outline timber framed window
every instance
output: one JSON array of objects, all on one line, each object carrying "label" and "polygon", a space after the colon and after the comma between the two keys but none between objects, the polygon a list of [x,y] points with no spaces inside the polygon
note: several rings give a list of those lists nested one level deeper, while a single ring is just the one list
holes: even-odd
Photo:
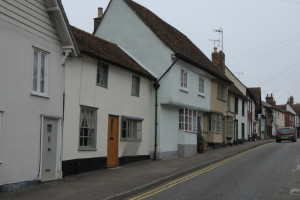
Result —
[{"label": "timber framed window", "polygon": [[182,69],[181,70],[181,81],[180,85],[181,89],[187,91],[188,83],[188,72],[186,70]]},{"label": "timber framed window", "polygon": [[96,139],[97,131],[96,133],[97,123],[97,109],[88,107],[81,106],[80,110],[80,123],[79,146],[79,150],[96,150]]},{"label": "timber framed window", "polygon": [[227,116],[226,121],[226,137],[232,137],[232,139],[234,135],[233,124],[234,124],[233,117],[229,116]]},{"label": "timber framed window", "polygon": [[126,141],[142,141],[142,123],[143,119],[138,119],[127,117],[122,117],[121,124],[121,140]]},{"label": "timber framed window", "polygon": [[245,101],[243,99],[242,104],[242,116],[245,116]]},{"label": "timber framed window", "polygon": [[209,125],[208,128],[209,126],[209,131],[212,132],[218,133],[222,133],[222,117],[221,115],[213,114],[209,116],[209,120],[208,121]]},{"label": "timber framed window", "polygon": [[224,85],[219,83],[218,85],[218,89],[217,98],[221,100],[226,101],[227,97],[227,87]]},{"label": "timber framed window", "polygon": [[205,83],[204,78],[200,76],[199,77],[199,95],[204,96],[205,94],[205,88],[204,90],[205,86],[204,88],[205,84],[204,86]]},{"label": "timber framed window", "polygon": [[108,65],[104,63],[100,62],[97,65],[97,85],[101,87],[107,88],[108,76]]},{"label": "timber framed window", "polygon": [[33,48],[33,57],[32,84],[32,94],[44,96],[47,95],[48,89],[48,57],[49,53],[46,52],[36,48]]},{"label": "timber framed window", "polygon": [[238,106],[239,108],[238,104],[239,100],[238,97],[235,97],[235,114],[238,114]]},{"label": "timber framed window", "polygon": [[136,96],[139,97],[140,83],[140,77],[136,76],[133,76],[132,79],[132,89],[131,94],[132,96]]},{"label": "timber framed window", "polygon": [[188,109],[184,108],[180,108],[179,111],[179,130],[187,131],[192,132],[197,132],[199,127],[198,122],[199,115],[197,111],[195,110]]}]

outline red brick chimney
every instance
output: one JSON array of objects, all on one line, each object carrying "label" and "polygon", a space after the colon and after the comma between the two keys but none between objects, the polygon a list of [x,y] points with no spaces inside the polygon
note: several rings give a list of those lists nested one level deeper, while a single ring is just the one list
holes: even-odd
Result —
[{"label": "red brick chimney", "polygon": [[217,47],[214,47],[214,52],[212,54],[212,63],[219,67],[220,70],[224,73],[225,73],[225,55],[222,51],[218,52],[217,51]]},{"label": "red brick chimney", "polygon": [[274,105],[274,100],[272,94],[271,92],[270,97],[269,96],[267,93],[266,102],[269,104]]},{"label": "red brick chimney", "polygon": [[103,9],[104,8],[100,7],[98,9],[98,17],[96,18],[94,18],[94,32],[97,30],[100,24],[101,20],[103,16]]},{"label": "red brick chimney", "polygon": [[287,103],[291,105],[295,104],[294,103],[294,99],[293,96],[290,96],[290,97]]}]

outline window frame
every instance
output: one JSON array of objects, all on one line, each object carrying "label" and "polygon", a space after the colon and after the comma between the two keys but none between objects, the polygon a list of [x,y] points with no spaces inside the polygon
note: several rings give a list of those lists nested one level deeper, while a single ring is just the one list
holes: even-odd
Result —
[{"label": "window frame", "polygon": [[223,118],[222,115],[212,114],[208,117],[208,130],[209,132],[213,132],[216,133],[221,134],[223,130],[222,122]]},{"label": "window frame", "polygon": [[[139,142],[143,141],[142,140],[143,129],[142,128],[142,123],[144,119],[136,118],[132,117],[128,117],[122,116],[121,119],[121,126],[120,141]],[[124,130],[126,135],[124,138]],[[124,122],[126,127],[124,129]],[[132,129],[135,127],[136,127],[136,129]],[[133,131],[134,133],[129,133]],[[133,123],[136,123],[134,126]],[[132,128],[129,127],[131,126]],[[134,136],[136,137],[133,137]]]},{"label": "window frame", "polygon": [[184,108],[179,108],[179,130],[182,131],[197,133],[199,129],[198,124],[198,117],[200,117],[200,115],[197,110],[195,110]]},{"label": "window frame", "polygon": [[[101,62],[98,62],[97,65],[96,81],[96,85],[104,88],[108,88],[108,77],[109,65],[105,63]],[[101,80],[101,73],[100,68],[103,68],[104,74],[104,82],[102,85],[100,78]]]},{"label": "window frame", "polygon": [[203,96],[205,96],[205,79],[201,76],[199,76],[199,82],[198,95]]},{"label": "window frame", "polygon": [[[96,151],[97,139],[97,113],[98,109],[93,107],[84,106],[80,106],[80,110],[79,125],[79,132],[78,149],[80,151]],[[86,136],[81,136],[81,128],[82,130],[81,123],[82,109],[91,110],[88,112],[93,111],[94,114],[93,118],[89,118],[85,120],[94,120],[94,127],[90,127],[94,129],[94,133],[92,141],[92,145],[81,145],[81,138],[83,138]],[[88,122],[89,121],[85,122],[88,123]],[[87,143],[89,143],[88,140]]]},{"label": "window frame", "polygon": [[[139,97],[140,93],[140,77],[135,75],[132,76],[132,80],[131,95],[134,96]],[[134,81],[136,80],[137,82]]]},{"label": "window frame", "polygon": [[227,100],[227,92],[226,88],[227,88],[226,86],[220,83],[218,84],[217,97],[219,99],[225,101]]},{"label": "window frame", "polygon": [[235,114],[238,114],[238,109],[239,105],[238,107],[239,101],[238,97],[235,97]]},{"label": "window frame", "polygon": [[[32,71],[31,94],[39,96],[48,97],[48,85],[49,79],[48,75],[49,61],[49,57],[50,53],[35,47],[33,47],[32,62]],[[41,61],[42,59],[42,55],[44,55],[44,61],[43,65],[44,71],[43,70],[44,75],[43,82],[43,91],[41,91],[42,79],[41,80],[42,69],[42,65]],[[37,53],[37,63],[35,63],[35,53]],[[35,76],[35,68],[36,70],[36,81],[35,80],[34,82]],[[36,82],[36,86],[35,87],[35,82]]]},{"label": "window frame", "polygon": [[188,90],[188,71],[185,69],[181,69],[180,72],[180,89],[187,92]]},{"label": "window frame", "polygon": [[227,99],[227,110],[230,111],[231,111],[231,102],[230,98],[231,100],[231,96],[228,92]]},{"label": "window frame", "polygon": [[232,116],[227,116],[225,124],[226,124],[226,137],[233,137],[234,135],[234,121]]},{"label": "window frame", "polygon": [[242,104],[242,116],[245,116],[245,101],[243,99]]}]

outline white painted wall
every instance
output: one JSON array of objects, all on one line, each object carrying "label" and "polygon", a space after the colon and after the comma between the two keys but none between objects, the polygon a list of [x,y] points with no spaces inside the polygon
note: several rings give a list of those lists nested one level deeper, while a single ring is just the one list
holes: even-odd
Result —
[{"label": "white painted wall", "polygon": [[[149,155],[150,150],[151,124],[153,119],[151,117],[151,110],[154,106],[151,100],[151,92],[152,82],[145,78],[141,77],[140,82],[140,97],[131,96],[132,78],[133,73],[122,69],[116,66],[109,65],[108,74],[108,88],[104,88],[96,85],[97,60],[89,57],[83,56],[84,57],[68,59],[65,66],[65,113],[63,143],[63,160],[98,157],[107,157],[107,138],[108,116],[110,114],[120,116],[121,121],[121,115],[136,117],[144,119],[142,123],[142,142],[136,143],[120,141],[119,146],[119,157],[124,156]],[[97,113],[97,134],[96,151],[78,151],[79,141],[79,129],[80,105],[98,108]],[[133,145],[135,150],[128,150],[129,145]],[[121,123],[119,127],[121,128]]]},{"label": "white painted wall", "polygon": [[[63,100],[64,70],[61,65],[62,55],[61,47],[58,42],[57,37],[54,33],[51,39],[43,34],[36,31],[35,28],[30,28],[32,17],[26,18],[25,11],[19,12],[17,14],[24,17],[24,20],[29,23],[22,24],[15,19],[11,18],[12,13],[7,8],[7,2],[14,4],[16,7],[10,9],[18,10],[20,9],[29,10],[22,5],[27,5],[31,8],[34,6],[25,1],[1,1],[0,9],[6,14],[0,14],[0,46],[1,50],[0,57],[1,62],[0,73],[0,106],[3,111],[0,144],[0,158],[2,162],[0,166],[0,185],[5,184],[39,179],[40,151],[41,121],[41,115],[55,116],[59,118],[63,117]],[[48,98],[31,95],[32,81],[33,47],[39,48],[49,53],[48,58]],[[47,26],[40,17],[39,13],[36,19],[40,25],[46,27],[53,26],[49,20]],[[38,6],[42,8],[44,17],[41,18],[47,18],[46,8],[41,4],[37,3]],[[21,17],[16,17],[21,20]]]},{"label": "white painted wall", "polygon": [[171,64],[172,63],[171,56],[173,53],[163,42],[156,37],[156,36],[123,1],[119,0],[112,0],[107,10],[99,28],[94,34],[98,36],[112,42],[116,43],[136,58],[140,63],[144,67],[150,72],[154,74],[155,76],[160,77]]}]

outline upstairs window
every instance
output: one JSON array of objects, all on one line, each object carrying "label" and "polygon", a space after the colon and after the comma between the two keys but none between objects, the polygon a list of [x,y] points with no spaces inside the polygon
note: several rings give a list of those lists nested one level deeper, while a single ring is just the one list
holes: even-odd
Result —
[{"label": "upstairs window", "polygon": [[245,105],[244,107],[245,101],[242,101],[242,116],[245,116]]},{"label": "upstairs window", "polygon": [[132,88],[131,95],[133,96],[137,96],[137,97],[139,96],[140,82],[140,77],[134,76],[132,78]]},{"label": "upstairs window", "polygon": [[199,93],[200,95],[204,95],[205,90],[204,89],[204,78],[200,76],[199,77]]},{"label": "upstairs window", "polygon": [[33,72],[32,93],[37,94],[39,94],[43,95],[47,94],[47,90],[48,78],[47,74],[48,72],[48,64],[47,66],[48,53],[38,49],[34,49],[33,52]]},{"label": "upstairs window", "polygon": [[97,65],[97,85],[102,87],[107,88],[108,72],[108,65],[100,62]]},{"label": "upstairs window", "polygon": [[231,100],[231,96],[229,93],[227,96],[227,110],[230,111],[231,111],[231,103],[230,98]]},{"label": "upstairs window", "polygon": [[222,100],[225,101],[226,101],[226,100],[227,94],[226,96],[227,92],[227,87],[225,85],[219,84],[218,85],[218,91],[217,98]]},{"label": "upstairs window", "polygon": [[181,70],[181,88],[185,90],[187,90],[187,86],[188,72],[186,70],[182,69]]},{"label": "upstairs window", "polygon": [[235,97],[235,114],[238,114],[238,106],[239,108],[238,103],[238,97]]}]

